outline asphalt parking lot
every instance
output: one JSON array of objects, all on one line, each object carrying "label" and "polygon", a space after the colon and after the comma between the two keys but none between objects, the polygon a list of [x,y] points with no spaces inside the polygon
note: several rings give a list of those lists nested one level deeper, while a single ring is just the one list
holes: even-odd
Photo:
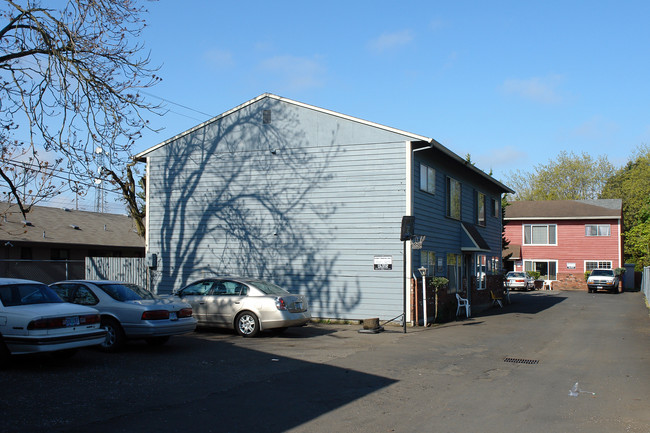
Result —
[{"label": "asphalt parking lot", "polygon": [[[650,320],[641,295],[574,292],[530,292],[512,294],[513,305],[487,310],[479,316],[428,328],[409,328],[405,335],[400,327],[389,327],[381,334],[359,334],[360,325],[313,325],[289,330],[284,334],[245,339],[227,331],[202,329],[189,335],[172,338],[166,346],[154,347],[134,341],[118,354],[105,354],[95,350],[83,350],[70,360],[54,360],[48,357],[17,358],[0,376],[0,415],[4,432],[47,431],[51,432],[212,431],[326,432],[337,431],[538,432],[559,431],[596,432],[650,432],[649,396],[650,382]],[[504,358],[538,361],[534,364],[504,362]],[[578,397],[568,394],[578,381]]]}]

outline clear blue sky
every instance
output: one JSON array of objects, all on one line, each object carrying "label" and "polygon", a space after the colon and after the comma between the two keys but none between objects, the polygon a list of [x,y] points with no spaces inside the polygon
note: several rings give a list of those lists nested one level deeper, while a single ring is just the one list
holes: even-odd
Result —
[{"label": "clear blue sky", "polygon": [[[143,41],[164,80],[147,93],[215,116],[263,93],[267,92],[436,139],[462,157],[469,153],[478,167],[500,179],[512,168],[524,168],[548,161],[563,150],[607,156],[614,165],[623,165],[638,146],[650,143],[649,97],[650,93],[650,1],[389,1],[187,1],[163,0],[145,5],[149,10]],[[164,117],[152,119],[155,126],[165,128],[161,133],[145,135],[135,150],[142,151],[209,118],[173,104],[166,104],[169,111]]]}]

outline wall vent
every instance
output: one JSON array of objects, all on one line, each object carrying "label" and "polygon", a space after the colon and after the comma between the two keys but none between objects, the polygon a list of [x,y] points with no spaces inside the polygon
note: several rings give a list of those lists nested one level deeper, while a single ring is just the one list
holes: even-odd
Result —
[{"label": "wall vent", "polygon": [[263,124],[270,124],[271,122],[271,110],[263,110]]}]

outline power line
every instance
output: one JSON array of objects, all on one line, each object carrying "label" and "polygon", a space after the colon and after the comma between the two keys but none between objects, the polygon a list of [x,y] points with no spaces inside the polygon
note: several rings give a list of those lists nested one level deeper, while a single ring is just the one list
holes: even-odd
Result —
[{"label": "power line", "polygon": [[[203,115],[209,118],[211,118],[215,117],[215,116],[192,108],[172,101],[162,97],[153,94],[149,92],[147,92],[143,90],[138,90],[142,93],[147,95],[161,100],[166,102],[183,108]],[[182,114],[174,112],[175,114],[179,114],[182,115]],[[190,115],[185,117],[190,117],[191,119]],[[194,120],[198,120],[200,119],[196,119]]]}]

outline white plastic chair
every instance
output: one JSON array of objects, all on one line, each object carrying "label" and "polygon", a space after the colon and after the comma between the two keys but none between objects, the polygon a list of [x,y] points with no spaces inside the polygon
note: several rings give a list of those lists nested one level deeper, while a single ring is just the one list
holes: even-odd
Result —
[{"label": "white plastic chair", "polygon": [[465,307],[466,317],[469,318],[470,316],[470,310],[471,312],[470,305],[468,299],[460,297],[458,293],[456,293],[457,303],[458,303],[457,310],[457,314],[456,312],[457,318],[460,314],[461,308]]}]

